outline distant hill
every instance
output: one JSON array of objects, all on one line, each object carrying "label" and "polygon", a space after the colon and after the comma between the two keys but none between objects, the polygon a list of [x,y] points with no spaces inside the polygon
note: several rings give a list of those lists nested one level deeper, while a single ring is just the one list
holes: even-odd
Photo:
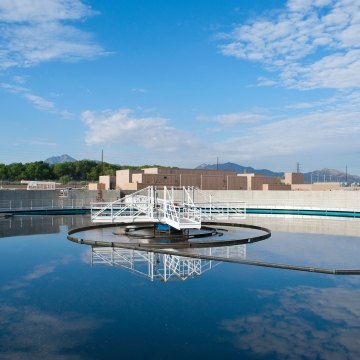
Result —
[{"label": "distant hill", "polygon": [[317,182],[346,182],[346,180],[348,184],[355,183],[360,183],[360,176],[348,174],[339,170],[324,168],[324,169],[312,171],[304,174],[304,178],[306,183]]},{"label": "distant hill", "polygon": [[66,154],[64,154],[60,156],[54,156],[49,158],[43,161],[45,162],[52,165],[55,164],[70,162],[74,162],[77,161],[77,160]]},{"label": "distant hill", "polygon": [[[348,184],[356,183],[360,183],[360,176],[355,175],[347,174],[338,170],[325,168],[324,169],[311,171],[313,172],[304,173],[304,179],[305,183],[318,182],[346,182],[346,178]],[[230,162],[222,164],[202,164],[195,168],[200,169],[225,170],[234,171],[239,174],[246,173],[254,173],[263,175],[268,176],[279,177],[284,178],[284,172],[274,172],[270,170],[266,169],[255,169],[252,167],[246,167]]]},{"label": "distant hill", "polygon": [[274,172],[270,170],[266,169],[255,169],[251,167],[245,167],[234,163],[228,162],[227,163],[219,164],[202,164],[195,168],[198,169],[223,170],[234,171],[239,174],[246,173],[254,173],[263,175],[268,176],[279,177],[283,177],[285,173],[281,172]]}]

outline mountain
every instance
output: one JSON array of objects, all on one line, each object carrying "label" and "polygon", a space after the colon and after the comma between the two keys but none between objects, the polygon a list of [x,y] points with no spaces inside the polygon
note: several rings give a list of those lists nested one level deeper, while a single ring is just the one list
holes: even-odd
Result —
[{"label": "mountain", "polygon": [[346,182],[349,184],[356,183],[360,183],[360,176],[355,175],[347,174],[338,170],[325,168],[324,169],[312,171],[312,172],[305,173],[304,176],[305,183],[318,182]]},{"label": "mountain", "polygon": [[[355,175],[347,174],[338,170],[325,168],[324,169],[312,171],[313,172],[304,173],[304,183],[319,182],[346,182],[349,184],[356,183],[360,183],[360,176]],[[268,176],[279,177],[284,178],[284,172],[274,172],[270,170],[266,169],[255,169],[251,167],[246,167],[230,162],[222,164],[202,164],[195,168],[198,169],[227,170],[234,171],[239,174],[244,173],[254,173],[263,175]]]},{"label": "mountain", "polygon": [[240,174],[245,173],[254,173],[263,175],[268,176],[279,177],[283,177],[285,173],[281,172],[274,172],[270,170],[266,169],[255,169],[251,167],[245,167],[234,163],[228,162],[227,163],[219,164],[202,164],[195,168],[197,169],[201,169],[220,170],[224,170],[235,171],[235,172]]},{"label": "mountain", "polygon": [[77,161],[77,160],[66,154],[64,154],[60,156],[54,156],[49,158],[43,161],[49,164],[56,164],[69,162],[73,162]]}]

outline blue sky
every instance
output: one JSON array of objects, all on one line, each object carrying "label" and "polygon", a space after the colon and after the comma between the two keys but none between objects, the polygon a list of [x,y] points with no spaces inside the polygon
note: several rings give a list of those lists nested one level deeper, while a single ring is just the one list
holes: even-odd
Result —
[{"label": "blue sky", "polygon": [[304,172],[326,167],[344,170],[347,164],[350,173],[360,174],[360,2],[355,0],[291,0],[287,1],[217,0],[150,1],[146,0],[1,0],[0,5],[0,163],[29,162],[67,153],[77,159],[100,159],[102,148],[106,162],[134,165],[155,164],[192,168],[202,163],[231,162],[280,171],[293,171],[299,161]]}]

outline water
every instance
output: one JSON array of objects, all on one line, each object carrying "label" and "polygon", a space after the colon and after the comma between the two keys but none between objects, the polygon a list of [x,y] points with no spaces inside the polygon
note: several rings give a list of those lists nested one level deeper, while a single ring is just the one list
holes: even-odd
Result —
[{"label": "water", "polygon": [[[196,359],[212,358],[235,359],[354,359],[360,357],[360,301],[360,276],[335,276],[223,263],[205,268],[202,275],[179,281],[150,281],[148,277],[135,275],[129,271],[112,266],[91,265],[91,248],[66,240],[67,228],[85,225],[89,219],[81,216],[69,217],[28,217],[0,220],[0,348],[0,359]],[[333,267],[360,268],[358,223],[347,221],[334,223],[316,220],[282,220],[255,218],[250,221],[273,229],[272,238],[263,242],[246,245],[246,258],[290,263]],[[334,226],[346,235],[334,234]],[[297,232],[290,232],[293,227]]]}]

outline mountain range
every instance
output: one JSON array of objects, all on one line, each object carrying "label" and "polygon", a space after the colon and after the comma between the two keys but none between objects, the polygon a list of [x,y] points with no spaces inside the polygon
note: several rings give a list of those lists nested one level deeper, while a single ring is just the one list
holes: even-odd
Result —
[{"label": "mountain range", "polygon": [[284,172],[274,172],[270,170],[266,169],[256,169],[252,167],[248,166],[247,167],[237,164],[230,162],[226,162],[228,163],[218,164],[202,164],[195,168],[198,169],[220,170],[223,170],[234,171],[239,174],[244,173],[254,173],[263,175],[268,176],[278,177],[282,177],[284,176]]},{"label": "mountain range", "polygon": [[[320,170],[315,170],[311,172],[304,173],[304,177],[305,183],[318,182],[335,182],[360,183],[360,176],[348,174],[338,170],[325,168]],[[221,164],[202,164],[195,168],[200,169],[226,170],[233,171],[237,173],[254,173],[263,175],[267,176],[280,177],[284,177],[284,172],[276,172],[266,169],[256,169],[252,167],[247,167],[234,163],[229,162]]]}]

